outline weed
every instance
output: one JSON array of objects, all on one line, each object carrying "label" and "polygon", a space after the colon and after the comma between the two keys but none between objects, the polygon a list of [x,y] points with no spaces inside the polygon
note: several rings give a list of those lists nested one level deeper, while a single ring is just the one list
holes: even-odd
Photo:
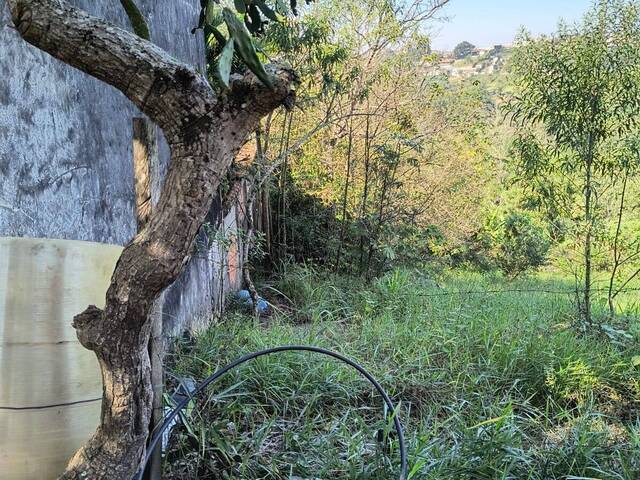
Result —
[{"label": "weed", "polygon": [[[201,379],[243,353],[283,344],[313,344],[336,350],[360,362],[379,379],[400,406],[409,445],[411,479],[626,479],[640,479],[640,397],[637,342],[617,343],[577,334],[570,327],[574,309],[570,295],[547,293],[571,288],[570,282],[547,274],[511,281],[496,275],[442,272],[436,279],[417,271],[401,270],[391,272],[370,284],[306,267],[294,267],[267,288],[286,308],[281,309],[261,327],[239,312],[228,315],[225,322],[199,335],[194,345],[177,346],[172,362],[173,374]],[[347,367],[310,354],[290,353],[255,360],[222,379],[194,409],[188,428],[175,429],[166,469],[170,478],[298,479],[394,479],[398,472],[397,440],[390,434],[381,401],[369,385]],[[504,289],[520,291],[501,294],[454,294],[460,292]],[[637,319],[628,317],[629,330],[638,332]]]}]

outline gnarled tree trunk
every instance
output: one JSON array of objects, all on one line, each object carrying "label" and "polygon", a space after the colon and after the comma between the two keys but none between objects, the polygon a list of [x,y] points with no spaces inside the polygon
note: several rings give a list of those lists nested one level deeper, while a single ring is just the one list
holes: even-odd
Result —
[{"label": "gnarled tree trunk", "polygon": [[230,90],[224,94],[214,93],[206,79],[156,46],[130,33],[89,15],[61,0],[7,0],[17,31],[26,41],[64,62],[116,87],[163,130],[171,150],[171,162],[158,205],[151,214],[146,225],[123,251],[114,271],[104,310],[92,306],[74,318],[74,325],[81,343],[96,354],[101,367],[104,385],[101,424],[86,445],[77,452],[61,479],[129,479],[135,474],[144,455],[152,404],[150,366],[147,348],[150,331],[149,316],[157,296],[175,280],[191,254],[196,233],[204,221],[214,194],[246,136],[257,127],[259,119],[280,105],[292,101],[295,76],[290,70],[273,68],[274,88],[269,90],[252,75],[234,77]]}]

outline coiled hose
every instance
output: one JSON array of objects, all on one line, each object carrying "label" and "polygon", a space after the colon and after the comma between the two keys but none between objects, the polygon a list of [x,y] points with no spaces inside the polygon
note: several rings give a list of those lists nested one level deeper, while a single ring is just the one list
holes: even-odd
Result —
[{"label": "coiled hose", "polygon": [[198,385],[194,392],[189,396],[180,401],[177,405],[166,417],[160,428],[156,430],[149,443],[143,465],[133,480],[142,480],[146,466],[162,437],[163,433],[193,398],[202,392],[211,384],[234,368],[256,358],[277,353],[293,351],[305,351],[320,354],[331,357],[345,363],[355,369],[371,383],[382,397],[386,406],[393,416],[394,427],[397,432],[401,467],[399,480],[406,480],[408,466],[405,442],[403,430],[399,415],[392,401],[387,393],[376,379],[360,365],[354,361],[338,353],[318,347],[310,346],[290,345],[292,346],[281,346],[247,354],[235,360],[216,372]]}]

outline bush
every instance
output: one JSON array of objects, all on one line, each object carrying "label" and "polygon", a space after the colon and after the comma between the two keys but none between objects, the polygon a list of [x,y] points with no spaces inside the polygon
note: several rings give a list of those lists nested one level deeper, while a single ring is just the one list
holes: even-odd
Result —
[{"label": "bush", "polygon": [[529,270],[536,269],[545,263],[550,247],[550,243],[547,233],[543,227],[539,225],[531,215],[520,212],[507,213],[498,226],[498,231],[494,233],[494,253],[497,265],[508,276],[515,277]]},{"label": "bush", "polygon": [[373,259],[375,271],[378,275],[399,266],[423,267],[436,257],[441,256],[446,246],[446,238],[437,226],[431,225],[424,227],[411,224],[395,223],[385,227],[381,234],[377,250],[378,256]]}]

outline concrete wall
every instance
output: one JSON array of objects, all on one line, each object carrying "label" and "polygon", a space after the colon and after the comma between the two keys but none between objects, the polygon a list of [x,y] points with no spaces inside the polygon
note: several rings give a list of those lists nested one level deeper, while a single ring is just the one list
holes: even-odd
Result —
[{"label": "concrete wall", "polygon": [[[134,190],[132,159],[132,117],[141,115],[136,108],[118,91],[52,58],[22,41],[12,27],[5,1],[0,0],[0,236],[36,237],[80,240],[125,245],[135,233]],[[177,334],[183,328],[205,324],[219,304],[225,289],[238,288],[241,275],[225,266],[238,264],[237,248],[232,244],[224,247],[215,246],[191,262],[182,276],[165,295],[164,317],[166,330]],[[154,42],[189,65],[201,65],[204,55],[201,39],[189,32],[197,24],[200,0],[137,0],[149,22]],[[124,28],[130,28],[119,1],[72,0],[79,6]],[[160,163],[163,174],[168,164],[168,148],[164,139],[160,139]],[[236,232],[236,209],[224,221],[228,233]],[[211,213],[211,221],[220,214],[214,209]]]}]

